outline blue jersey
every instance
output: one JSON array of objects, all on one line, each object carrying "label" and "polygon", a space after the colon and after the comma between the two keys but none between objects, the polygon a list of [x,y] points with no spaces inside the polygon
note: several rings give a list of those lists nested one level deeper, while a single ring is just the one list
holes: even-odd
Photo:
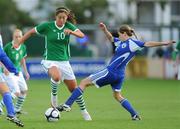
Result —
[{"label": "blue jersey", "polygon": [[18,70],[15,68],[13,64],[4,51],[0,46],[0,60],[8,70],[16,75],[18,75]]},{"label": "blue jersey", "polygon": [[137,52],[137,51],[141,50],[144,46],[144,42],[137,40],[136,40],[129,38],[128,40],[124,41],[120,41],[119,38],[114,38],[114,43],[116,47],[114,56],[112,58],[108,66],[107,67],[108,70],[111,71],[118,73],[124,73],[125,71],[126,66],[130,60],[134,57]]},{"label": "blue jersey", "polygon": [[142,49],[144,46],[144,42],[143,42],[136,40],[131,39],[131,38],[125,41],[121,41],[117,38],[114,38],[114,42],[116,47],[114,56],[112,58],[110,62],[106,68],[102,70],[92,74],[89,76],[92,82],[98,87],[102,87],[106,85],[110,84],[113,90],[116,91],[120,91],[124,80],[125,74],[125,70],[126,66],[130,60],[134,57],[138,50]]}]

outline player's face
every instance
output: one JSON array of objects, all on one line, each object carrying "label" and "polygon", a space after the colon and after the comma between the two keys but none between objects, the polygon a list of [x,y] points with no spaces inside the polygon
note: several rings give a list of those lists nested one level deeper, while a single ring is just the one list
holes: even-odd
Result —
[{"label": "player's face", "polygon": [[126,41],[127,39],[128,38],[129,38],[126,33],[127,32],[122,33],[118,32],[119,36],[119,39],[122,41]]},{"label": "player's face", "polygon": [[68,18],[66,13],[64,12],[62,12],[57,15],[56,16],[56,22],[58,26],[63,26],[63,23],[64,25],[67,20],[67,18]]},{"label": "player's face", "polygon": [[118,32],[119,36],[119,39],[122,41],[124,41],[124,33],[122,33]]},{"label": "player's face", "polygon": [[18,32],[15,32],[13,36],[13,40],[20,40],[22,37],[22,33],[20,31],[16,31]]}]

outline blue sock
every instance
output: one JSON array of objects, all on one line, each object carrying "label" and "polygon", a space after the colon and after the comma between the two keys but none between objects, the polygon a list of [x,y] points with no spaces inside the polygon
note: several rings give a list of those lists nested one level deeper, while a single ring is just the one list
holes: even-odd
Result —
[{"label": "blue sock", "polygon": [[120,101],[121,104],[131,115],[132,116],[136,115],[137,113],[133,108],[127,99],[122,99],[124,100]]},{"label": "blue sock", "polygon": [[83,94],[83,90],[82,92],[81,88],[77,87],[72,93],[71,95],[65,103],[67,105],[71,107],[71,106],[77,98]]},{"label": "blue sock", "polygon": [[14,116],[15,115],[14,106],[12,101],[12,97],[10,93],[8,92],[7,92],[3,94],[3,100],[6,107],[8,117],[9,116]]}]

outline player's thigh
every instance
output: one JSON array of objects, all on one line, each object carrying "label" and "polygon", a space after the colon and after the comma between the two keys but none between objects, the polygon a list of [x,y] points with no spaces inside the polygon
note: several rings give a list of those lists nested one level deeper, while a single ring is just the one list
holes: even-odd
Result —
[{"label": "player's thigh", "polygon": [[1,73],[0,75],[0,93],[2,94],[6,92],[9,92],[9,89],[5,82],[4,78],[3,77]]},{"label": "player's thigh", "polygon": [[107,70],[108,69],[104,69],[102,70],[97,72],[90,75],[89,77],[92,82],[97,88],[102,87],[106,85],[111,84],[114,80],[114,75]]},{"label": "player's thigh", "polygon": [[14,75],[13,73],[10,73],[8,76],[4,74],[3,73],[4,80],[5,78],[6,83],[10,90],[10,92],[15,93],[20,93],[20,89],[18,85],[18,79],[19,77]]},{"label": "player's thigh", "polygon": [[66,85],[69,91],[71,92],[77,87],[77,83],[76,79],[72,80],[64,80],[64,82]]},{"label": "player's thigh", "polygon": [[5,82],[0,82],[0,93],[3,94],[6,92],[9,92],[9,89]]},{"label": "player's thigh", "polygon": [[76,79],[72,68],[70,64],[69,65],[69,61],[61,61],[63,62],[59,62],[58,67],[60,70],[62,74],[62,80],[74,80],[75,82]]},{"label": "player's thigh", "polygon": [[47,72],[49,76],[55,81],[60,81],[61,79],[61,72],[58,67],[57,61],[42,60],[41,63],[43,67],[46,72],[46,74]]},{"label": "player's thigh", "polygon": [[112,84],[111,82],[111,87],[113,91],[120,92],[121,91],[124,80],[124,76],[120,77],[119,76],[116,80],[116,82],[115,80]]}]

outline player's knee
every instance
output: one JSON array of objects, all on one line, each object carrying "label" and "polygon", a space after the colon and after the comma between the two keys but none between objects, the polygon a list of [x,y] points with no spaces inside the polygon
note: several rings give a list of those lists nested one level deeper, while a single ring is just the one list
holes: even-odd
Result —
[{"label": "player's knee", "polygon": [[80,83],[80,86],[84,87],[88,86],[88,80],[87,79],[83,79]]},{"label": "player's knee", "polygon": [[54,65],[53,67],[49,69],[49,74],[51,77],[55,82],[59,82],[61,78],[60,76],[60,72],[58,70]]},{"label": "player's knee", "polygon": [[119,101],[119,96],[115,95],[113,96],[115,100]]},{"label": "player's knee", "polygon": [[16,92],[15,95],[17,97],[18,97],[22,94],[20,92]]},{"label": "player's knee", "polygon": [[27,94],[27,90],[23,90],[25,91],[21,91],[21,95],[26,96]]},{"label": "player's knee", "polygon": [[52,76],[52,78],[55,82],[59,82],[60,80],[60,76],[56,75],[54,76]]},{"label": "player's knee", "polygon": [[7,92],[10,92],[8,86],[4,84],[6,83],[1,83],[3,84],[0,84],[0,90],[1,94],[3,94]]},{"label": "player's knee", "polygon": [[120,101],[124,99],[120,93],[116,93],[116,91],[113,95],[114,98],[118,101]]}]

